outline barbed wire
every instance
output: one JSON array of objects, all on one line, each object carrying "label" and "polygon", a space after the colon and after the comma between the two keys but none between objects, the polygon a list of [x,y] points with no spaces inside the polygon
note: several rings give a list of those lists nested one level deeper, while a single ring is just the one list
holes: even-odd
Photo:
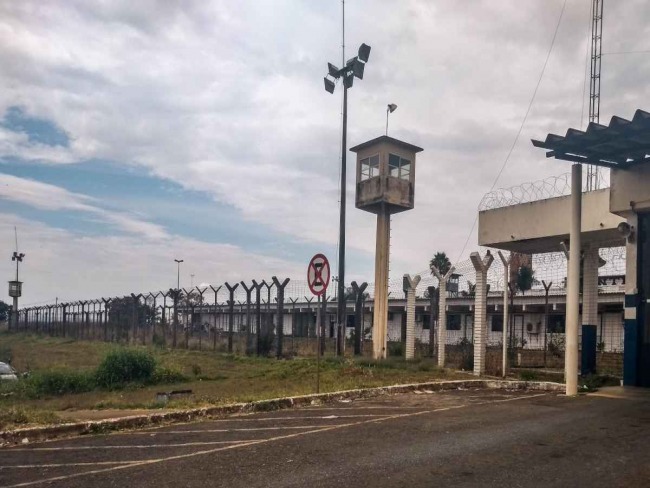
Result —
[{"label": "barbed wire", "polygon": [[[527,203],[552,198],[571,195],[571,176],[569,172],[558,176],[553,176],[532,182],[529,182],[507,188],[499,189],[486,193],[479,204],[478,211],[490,210],[523,203]],[[596,188],[602,189],[609,186],[609,173],[604,171],[598,171],[598,184]],[[583,192],[588,191],[586,180],[583,183]]]}]

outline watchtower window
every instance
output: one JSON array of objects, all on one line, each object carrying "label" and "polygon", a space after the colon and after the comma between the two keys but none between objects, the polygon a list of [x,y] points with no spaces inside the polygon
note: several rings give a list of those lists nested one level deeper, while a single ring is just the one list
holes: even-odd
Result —
[{"label": "watchtower window", "polygon": [[375,155],[368,158],[363,159],[360,161],[361,167],[361,181],[366,180],[374,177],[379,176],[379,155]]},{"label": "watchtower window", "polygon": [[411,164],[410,160],[405,159],[393,154],[389,154],[389,175],[393,177],[409,180],[410,178]]}]

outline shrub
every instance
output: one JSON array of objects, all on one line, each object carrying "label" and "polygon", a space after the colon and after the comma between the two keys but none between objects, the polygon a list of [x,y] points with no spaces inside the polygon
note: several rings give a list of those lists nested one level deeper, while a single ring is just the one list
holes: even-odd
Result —
[{"label": "shrub", "polygon": [[183,382],[187,381],[188,379],[185,375],[180,372],[179,371],[167,368],[157,368],[154,372],[150,382],[153,384],[167,384]]},{"label": "shrub", "polygon": [[539,375],[537,372],[528,370],[522,370],[519,375],[521,380],[524,381],[538,381],[539,379]]},{"label": "shrub", "polygon": [[139,383],[151,383],[156,369],[156,362],[153,356],[147,352],[135,350],[124,349],[110,352],[98,367],[96,373],[96,379],[97,385],[103,388],[112,389],[121,387],[128,383],[136,382]]},{"label": "shrub", "polygon": [[459,340],[457,344],[459,348],[460,354],[460,368],[463,370],[469,371],[473,370],[474,364],[474,347],[472,342],[468,339],[464,337]]},{"label": "shrub", "polygon": [[61,395],[71,393],[81,393],[93,390],[95,386],[94,375],[88,372],[84,372],[64,370],[53,370],[35,373],[21,381],[23,390],[26,396],[36,398],[47,395]]},{"label": "shrub", "polygon": [[388,345],[388,356],[403,356],[404,354],[404,344],[401,342],[389,342]]}]

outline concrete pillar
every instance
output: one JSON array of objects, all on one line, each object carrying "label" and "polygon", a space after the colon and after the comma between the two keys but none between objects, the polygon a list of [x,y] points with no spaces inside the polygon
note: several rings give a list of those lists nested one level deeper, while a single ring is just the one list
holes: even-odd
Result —
[{"label": "concrete pillar", "polygon": [[597,331],[598,317],[598,284],[599,250],[597,246],[588,246],[584,248],[583,261],[582,320],[582,339],[581,362],[581,375],[594,374],[596,371]]},{"label": "concrete pillar", "polygon": [[374,308],[373,323],[373,358],[378,359],[386,358],[387,332],[388,303],[389,253],[390,227],[390,215],[388,209],[384,206],[377,215],[376,251],[375,270]]},{"label": "concrete pillar", "polygon": [[447,315],[446,311],[447,287],[447,282],[455,270],[456,269],[452,266],[443,277],[437,267],[432,265],[431,269],[434,275],[438,279],[439,283],[438,330],[438,366],[444,367],[446,358],[445,352],[447,333]]},{"label": "concrete pillar", "polygon": [[476,271],[475,303],[474,312],[474,375],[482,375],[485,371],[485,364],[487,333],[487,272],[492,263],[494,258],[488,251],[482,260],[478,252],[471,253],[470,258]]},{"label": "concrete pillar", "polygon": [[405,359],[414,359],[415,337],[415,299],[416,289],[421,279],[422,278],[418,275],[412,278],[406,273],[403,278],[403,287],[406,297],[406,328]]},{"label": "concrete pillar", "polygon": [[507,350],[508,336],[509,314],[509,303],[508,296],[510,273],[510,267],[512,259],[512,252],[507,259],[505,257],[501,251],[498,251],[499,256],[503,264],[504,268],[503,314],[502,343],[502,377],[505,378],[507,374]]},{"label": "concrete pillar", "polygon": [[571,212],[570,243],[568,267],[565,344],[565,369],[566,395],[571,396],[577,395],[578,373],[578,337],[580,290],[580,273],[582,194],[582,164],[576,164],[572,165],[571,182],[572,191],[571,196]]}]

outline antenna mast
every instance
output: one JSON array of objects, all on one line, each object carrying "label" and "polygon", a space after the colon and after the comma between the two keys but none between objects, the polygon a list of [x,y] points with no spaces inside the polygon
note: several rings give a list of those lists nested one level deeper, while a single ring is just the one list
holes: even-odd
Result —
[{"label": "antenna mast", "polygon": [[[590,101],[589,106],[589,121],[599,124],[600,99],[601,77],[602,36],[603,4],[605,0],[592,0],[592,24],[591,55]],[[595,190],[599,188],[598,174],[599,170],[598,166],[592,165],[587,165],[587,191]]]}]

